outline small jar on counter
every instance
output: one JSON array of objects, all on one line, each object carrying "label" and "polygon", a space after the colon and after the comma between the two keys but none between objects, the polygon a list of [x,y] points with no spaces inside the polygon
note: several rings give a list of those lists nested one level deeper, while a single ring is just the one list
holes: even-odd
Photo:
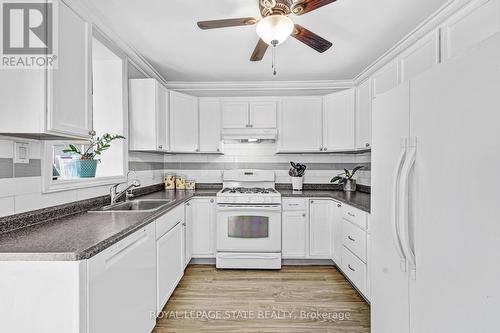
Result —
[{"label": "small jar on counter", "polygon": [[186,188],[186,176],[182,175],[178,175],[176,178],[175,182],[176,186],[175,186],[177,190],[185,190]]},{"label": "small jar on counter", "polygon": [[175,190],[176,188],[176,176],[173,174],[167,174],[165,177],[164,182],[165,180],[165,190]]},{"label": "small jar on counter", "polygon": [[195,190],[196,184],[195,180],[193,179],[187,179],[186,182],[186,190]]}]

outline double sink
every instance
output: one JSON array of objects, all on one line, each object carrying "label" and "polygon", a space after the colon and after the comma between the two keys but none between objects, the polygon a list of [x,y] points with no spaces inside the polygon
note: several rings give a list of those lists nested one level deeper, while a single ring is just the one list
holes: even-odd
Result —
[{"label": "double sink", "polygon": [[127,201],[106,206],[93,210],[95,212],[150,212],[155,211],[159,209],[172,202],[174,200],[156,199],[158,200],[150,199],[146,199],[142,200],[135,200]]}]

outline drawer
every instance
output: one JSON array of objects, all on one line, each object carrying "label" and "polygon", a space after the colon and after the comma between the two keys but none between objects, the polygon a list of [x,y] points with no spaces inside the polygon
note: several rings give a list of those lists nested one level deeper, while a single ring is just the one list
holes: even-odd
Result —
[{"label": "drawer", "polygon": [[177,223],[184,221],[184,204],[180,204],[180,205],[176,207],[162,216],[156,220],[156,239],[160,238],[174,227]]},{"label": "drawer", "polygon": [[352,253],[345,247],[343,247],[342,252],[342,262],[343,272],[356,287],[358,290],[364,294],[366,289],[366,264],[364,263]]},{"label": "drawer", "polygon": [[367,213],[363,211],[353,207],[344,204],[343,209],[343,218],[357,225],[366,230],[367,228]]},{"label": "drawer", "polygon": [[366,237],[366,232],[350,222],[345,220],[342,221],[343,239],[343,245],[353,252],[357,256],[364,262],[366,263],[366,246],[367,242]]},{"label": "drawer", "polygon": [[306,199],[283,199],[282,202],[283,211],[302,211],[306,210]]}]

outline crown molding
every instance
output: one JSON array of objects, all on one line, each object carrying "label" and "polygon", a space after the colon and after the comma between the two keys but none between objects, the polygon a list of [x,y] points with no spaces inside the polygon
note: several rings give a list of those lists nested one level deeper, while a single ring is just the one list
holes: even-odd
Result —
[{"label": "crown molding", "polygon": [[411,46],[420,39],[441,26],[447,19],[458,11],[471,3],[485,0],[449,0],[414,29],[393,46],[381,56],[373,62],[352,80],[357,86],[380,69],[396,58],[405,50]]},{"label": "crown molding", "polygon": [[178,91],[204,91],[206,92],[215,91],[273,91],[277,92],[282,91],[299,90],[303,91],[326,90],[340,90],[354,87],[354,82],[351,80],[322,80],[318,81],[236,81],[214,82],[167,82],[167,88]]},{"label": "crown molding", "polygon": [[108,39],[118,46],[127,56],[134,66],[147,76],[154,78],[165,85],[167,84],[167,80],[161,73],[157,71],[155,67],[146,60],[142,54],[126,41],[123,37],[107,26],[101,13],[93,6],[89,2],[82,0],[60,0],[66,3],[92,24],[94,28],[95,28]]}]

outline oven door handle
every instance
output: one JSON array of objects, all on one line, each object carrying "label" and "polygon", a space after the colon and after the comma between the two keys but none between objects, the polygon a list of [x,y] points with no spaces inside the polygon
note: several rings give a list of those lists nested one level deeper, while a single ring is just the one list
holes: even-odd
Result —
[{"label": "oven door handle", "polygon": [[279,205],[268,205],[264,206],[256,205],[234,206],[228,205],[218,205],[217,208],[218,211],[239,211],[237,212],[244,211],[281,211],[281,206]]}]

